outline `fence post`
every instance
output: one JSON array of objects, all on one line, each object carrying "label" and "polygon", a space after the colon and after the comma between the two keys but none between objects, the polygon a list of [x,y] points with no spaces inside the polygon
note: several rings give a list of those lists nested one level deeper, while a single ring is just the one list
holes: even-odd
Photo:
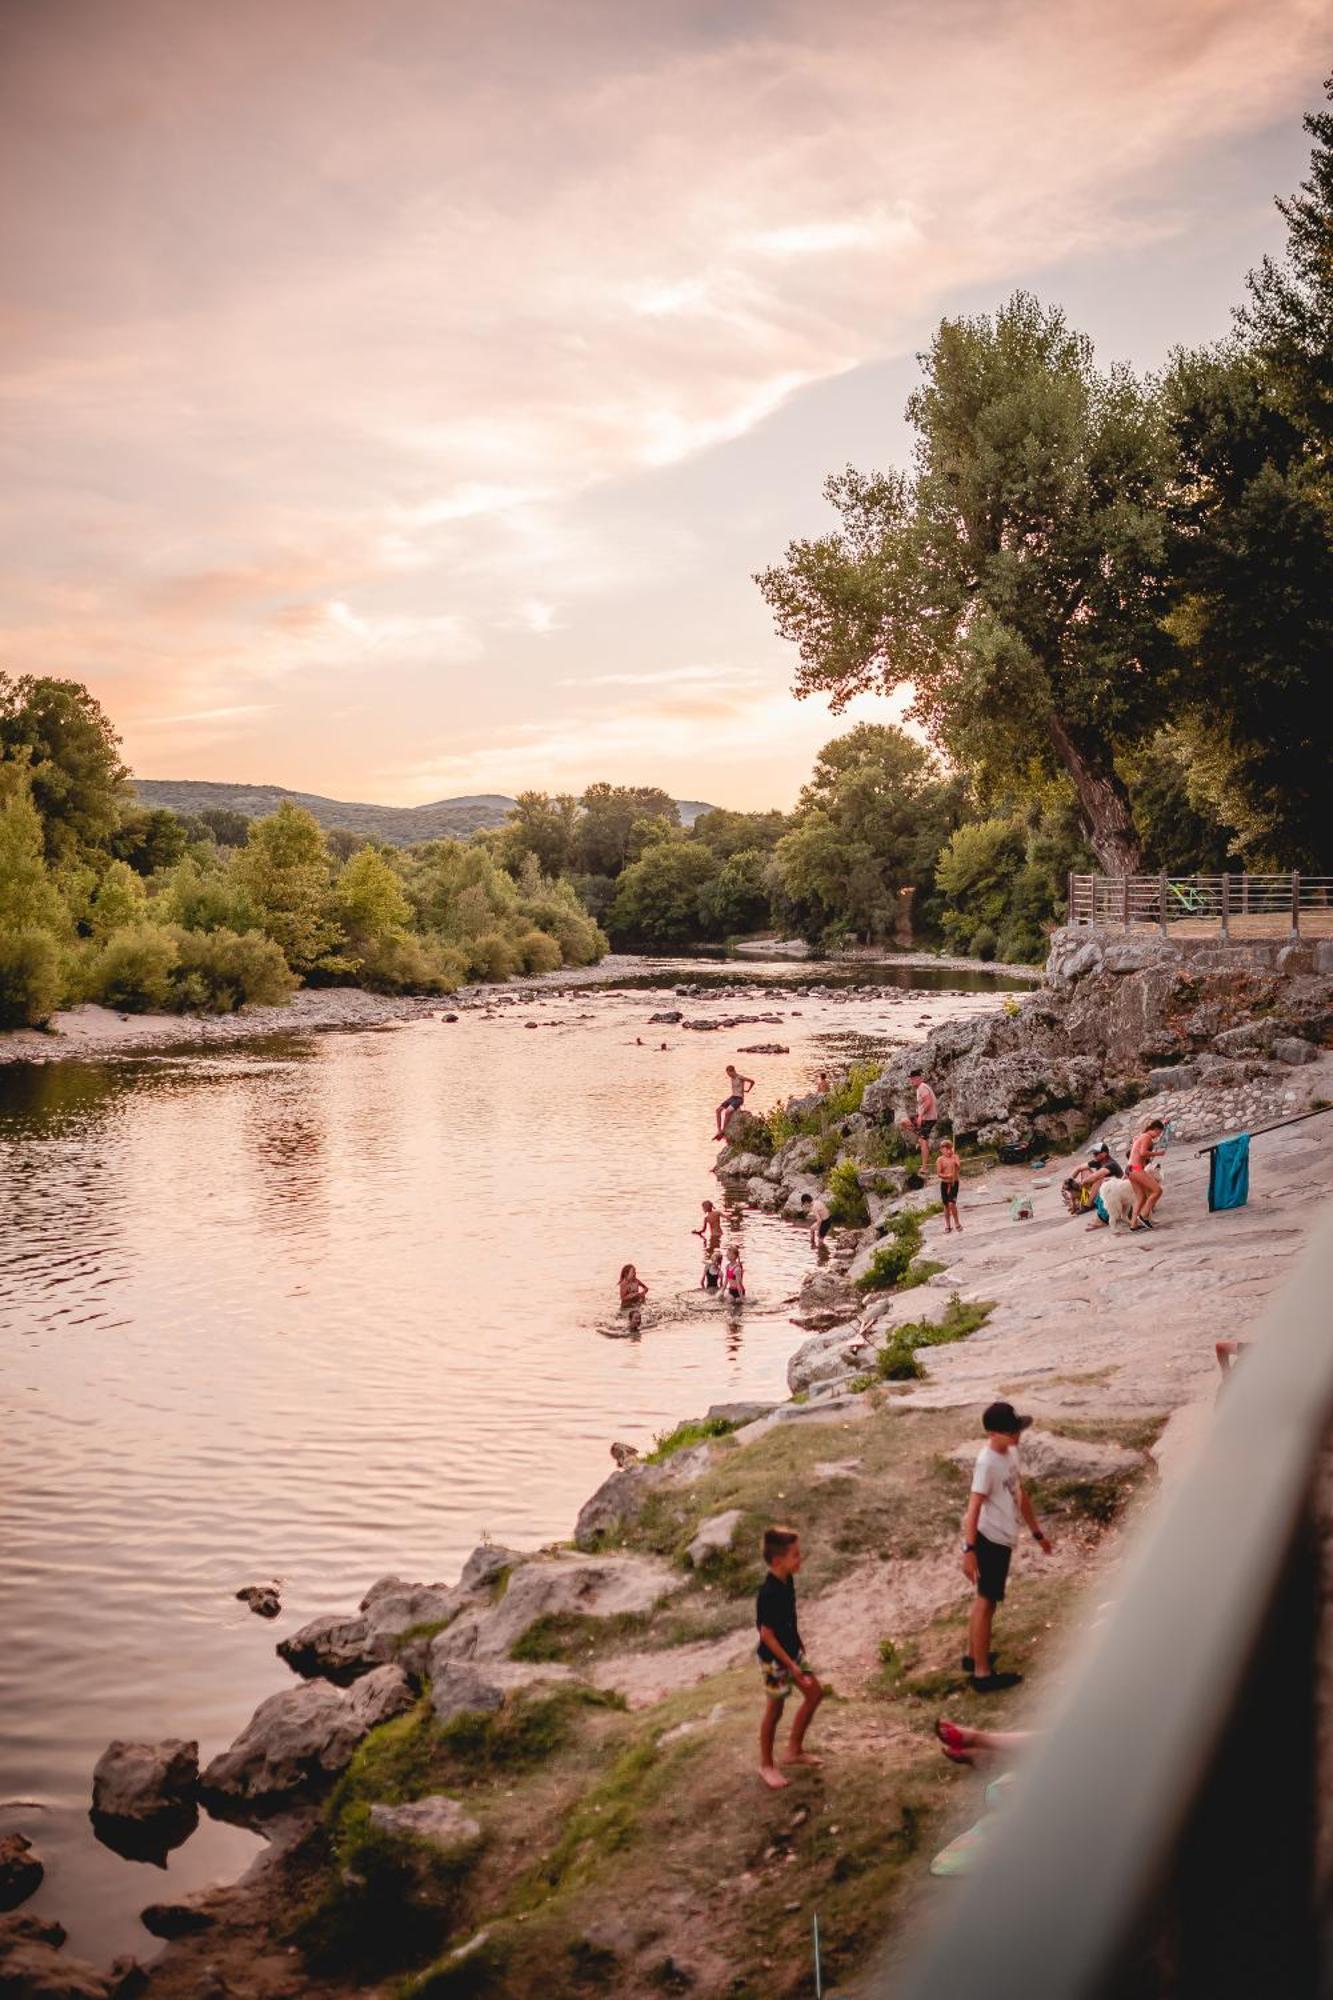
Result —
[{"label": "fence post", "polygon": [[1221,925],[1220,934],[1223,940],[1229,939],[1230,873],[1223,872],[1221,879]]},{"label": "fence post", "polygon": [[1071,925],[1077,923],[1074,895],[1074,884],[1075,880],[1074,871],[1070,870],[1067,873],[1066,893],[1067,897],[1067,909],[1066,922]]},{"label": "fence post", "polygon": [[1122,879],[1122,928],[1127,934],[1130,929],[1131,894],[1131,879],[1127,873]]},{"label": "fence post", "polygon": [[1291,901],[1292,935],[1297,938],[1300,934],[1300,875],[1298,871],[1292,871],[1291,880]]},{"label": "fence post", "polygon": [[1159,926],[1163,936],[1167,935],[1167,914],[1168,880],[1166,872],[1162,872],[1159,877]]},{"label": "fence post", "polygon": [[1097,903],[1098,875],[1094,873],[1088,877],[1091,919],[1091,928],[1095,931],[1097,927]]}]

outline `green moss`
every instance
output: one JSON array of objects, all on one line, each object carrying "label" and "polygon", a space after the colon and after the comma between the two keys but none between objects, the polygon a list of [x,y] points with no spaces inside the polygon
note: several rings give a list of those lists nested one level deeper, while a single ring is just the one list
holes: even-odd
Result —
[{"label": "green moss", "polygon": [[652,1613],[628,1612],[605,1617],[595,1617],[585,1613],[567,1612],[545,1614],[533,1622],[510,1649],[510,1659],[527,1662],[578,1662],[594,1655],[623,1649],[627,1640],[641,1636],[653,1628]]},{"label": "green moss", "polygon": [[697,1754],[701,1746],[696,1739],[686,1739],[663,1750],[651,1737],[631,1743],[620,1752],[604,1778],[577,1801],[568,1815],[558,1841],[536,1867],[527,1885],[528,1893],[536,1899],[586,1884],[609,1859],[633,1844],[641,1831],[641,1819],[679,1780],[681,1766]]},{"label": "green moss", "polygon": [[448,1618],[432,1621],[424,1621],[408,1628],[396,1637],[393,1643],[396,1651],[400,1651],[411,1642],[431,1640],[446,1628],[452,1621]]},{"label": "green moss", "polygon": [[736,1422],[721,1418],[705,1418],[683,1422],[672,1431],[660,1435],[655,1439],[653,1448],[642,1461],[649,1464],[659,1464],[681,1450],[728,1435],[737,1428]]},{"label": "green moss", "polygon": [[369,1803],[357,1802],[345,1810],[332,1843],[333,1874],[322,1894],[298,1921],[291,1938],[312,1971],[376,1975],[408,1965],[438,1950],[453,1925],[463,1893],[482,1849],[480,1839],[448,1853],[409,1836],[393,1835],[371,1824]]},{"label": "green moss", "polygon": [[937,1323],[922,1321],[905,1323],[897,1328],[888,1344],[880,1352],[877,1365],[881,1379],[898,1381],[922,1378],[924,1370],[916,1357],[916,1351],[921,1348],[953,1343],[968,1337],[985,1323],[994,1309],[994,1303],[989,1301],[963,1302],[958,1294],[952,1294],[944,1318]]}]

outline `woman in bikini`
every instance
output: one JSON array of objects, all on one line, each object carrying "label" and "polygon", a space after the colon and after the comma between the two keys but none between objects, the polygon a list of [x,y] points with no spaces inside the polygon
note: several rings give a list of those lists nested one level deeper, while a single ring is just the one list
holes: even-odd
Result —
[{"label": "woman in bikini", "polygon": [[648,1295],[648,1287],[638,1276],[634,1264],[628,1263],[622,1269],[619,1279],[619,1301],[622,1310],[639,1308]]},{"label": "woman in bikini", "polygon": [[1134,1190],[1134,1203],[1130,1225],[1131,1230],[1154,1228],[1151,1217],[1163,1191],[1160,1175],[1153,1163],[1165,1149],[1157,1143],[1165,1129],[1164,1120],[1154,1119],[1135,1137],[1131,1145],[1126,1176]]},{"label": "woman in bikini", "polygon": [[745,1298],[744,1269],[739,1245],[732,1247],[729,1253],[724,1278],[724,1293],[730,1299],[739,1301]]}]

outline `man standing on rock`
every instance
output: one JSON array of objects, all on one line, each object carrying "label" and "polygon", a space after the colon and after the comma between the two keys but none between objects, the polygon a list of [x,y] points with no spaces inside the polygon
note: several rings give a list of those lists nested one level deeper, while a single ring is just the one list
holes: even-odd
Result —
[{"label": "man standing on rock", "polygon": [[1020,1434],[1033,1423],[1031,1416],[1017,1414],[1009,1402],[995,1402],[985,1410],[982,1421],[987,1440],[977,1458],[964,1524],[963,1571],[976,1592],[969,1624],[969,1651],[962,1662],[976,1693],[994,1693],[1016,1685],[1023,1678],[1017,1673],[996,1673],[991,1649],[992,1631],[996,1606],[1003,1601],[1021,1516],[1045,1555],[1050,1553],[1052,1545],[1039,1524],[1019,1474],[1016,1455]]},{"label": "man standing on rock", "polygon": [[733,1112],[742,1108],[746,1096],[754,1087],[755,1080],[740,1074],[733,1064],[727,1064],[726,1069],[728,1080],[728,1094],[716,1110],[716,1125],[715,1140],[722,1141],[725,1135],[724,1128]]},{"label": "man standing on rock", "polygon": [[911,1074],[909,1081],[915,1088],[915,1112],[907,1116],[900,1122],[903,1130],[912,1134],[918,1140],[920,1151],[920,1170],[923,1177],[928,1176],[930,1164],[930,1138],[937,1116],[937,1102],[935,1094],[918,1070]]}]

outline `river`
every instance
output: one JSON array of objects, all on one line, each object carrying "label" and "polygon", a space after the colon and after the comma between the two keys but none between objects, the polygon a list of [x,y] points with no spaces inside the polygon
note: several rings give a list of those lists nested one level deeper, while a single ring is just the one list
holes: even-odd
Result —
[{"label": "river", "polygon": [[[707,998],[680,1002],[640,988],[572,993],[374,1031],[281,1039],[209,1053],[0,1069],[0,1409],[5,1533],[0,1541],[0,1834],[21,1829],[39,1846],[48,1875],[28,1910],[61,1918],[82,1956],[152,1951],[138,1909],[238,1873],[260,1845],[254,1834],[205,1819],[162,1872],[99,1844],[88,1821],[92,1766],[110,1738],[197,1737],[203,1760],[231,1740],[259,1700],[291,1682],[273,1643],[317,1612],[351,1608],[379,1574],[446,1581],[483,1536],[527,1547],[569,1535],[579,1504],[607,1473],[613,1437],[640,1444],[717,1400],[785,1395],[785,1362],[800,1337],[787,1317],[811,1253],[800,1228],[729,1202],[731,1235],[743,1241],[751,1297],[738,1315],[697,1290],[699,1201],[717,1195],[712,1134],[724,1063],[749,1042],[784,1041],[787,1055],[742,1057],[761,1110],[809,1082],[821,1062],[920,1036],[931,1021],[993,1005],[1002,982],[930,973],[856,976],[857,994],[795,999],[774,969],[744,968],[772,991],[763,1003],[736,1000],[721,972]],[[783,1024],[704,1034],[646,1025],[650,1011],[674,1003],[697,1016],[773,1008]],[[652,1288],[642,1339],[616,1338],[615,1274],[632,1259]],[[265,1623],[235,1600],[239,1586],[278,1578],[283,1615]]]}]

